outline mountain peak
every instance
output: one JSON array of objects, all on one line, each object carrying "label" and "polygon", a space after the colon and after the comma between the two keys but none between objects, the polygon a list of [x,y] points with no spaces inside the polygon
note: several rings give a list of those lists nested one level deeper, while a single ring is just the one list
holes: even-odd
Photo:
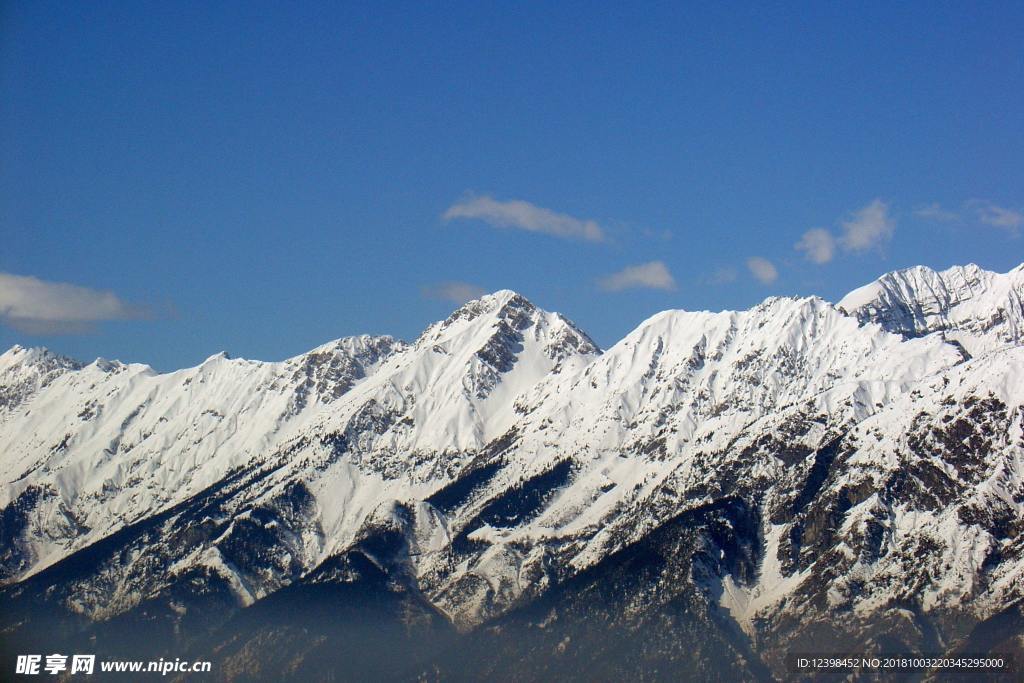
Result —
[{"label": "mountain peak", "polygon": [[[279,634],[277,619],[265,638],[218,630],[245,605],[262,615],[296,597],[331,602],[393,589],[422,601],[422,608],[482,636],[520,622],[532,654],[573,641],[565,662],[583,661],[581,609],[607,629],[609,615],[627,615],[614,624],[653,642],[690,642],[694,629],[676,620],[683,610],[700,618],[696,653],[710,652],[702,633],[754,634],[742,656],[774,658],[841,609],[846,614],[837,638],[872,638],[878,622],[916,639],[917,623],[927,623],[926,642],[957,643],[981,618],[1020,603],[1024,558],[1012,541],[1024,508],[1018,424],[1024,398],[1024,346],[1001,350],[968,360],[944,336],[994,335],[1019,321],[1022,268],[1000,276],[971,265],[942,271],[914,268],[882,276],[847,313],[816,297],[772,297],[745,311],[666,311],[651,318],[603,354],[568,320],[504,289],[468,303],[408,346],[387,337],[346,337],[280,363],[209,358],[207,367],[160,375],[135,367],[109,373],[21,361],[33,352],[17,346],[0,358],[0,511],[7,522],[0,572],[3,632],[19,634],[58,618],[106,633],[112,618],[129,625],[146,618],[173,634],[200,627],[174,648],[207,641],[245,657]],[[402,608],[391,636],[420,617]],[[926,338],[905,340],[870,321]]]},{"label": "mountain peak", "polygon": [[531,302],[521,295],[511,290],[503,289],[470,301],[462,305],[444,320],[429,326],[420,336],[418,342],[426,340],[433,342],[459,324],[467,324],[485,316],[489,317],[496,321],[515,321],[513,326],[520,327],[529,325],[529,320],[540,310]]},{"label": "mountain peak", "polygon": [[54,353],[43,347],[26,348],[16,344],[0,356],[0,411],[10,410],[21,405],[40,389],[48,385],[66,372],[80,370],[84,365],[77,361]]},{"label": "mountain peak", "polygon": [[45,364],[77,369],[83,366],[79,361],[56,353],[45,347],[24,347],[19,344],[15,344],[0,356],[0,366]]},{"label": "mountain peak", "polygon": [[978,350],[986,350],[994,344],[1019,344],[1024,338],[1024,264],[1006,273],[994,273],[971,263],[939,271],[923,266],[916,266],[887,273],[871,283],[850,292],[838,302],[837,307],[855,317],[862,323],[873,322],[892,332],[908,337],[916,337],[939,331],[968,335]]},{"label": "mountain peak", "polygon": [[9,358],[18,357],[22,359],[26,359],[32,357],[51,353],[46,347],[24,347],[19,344],[15,344],[3,353],[0,357]]},{"label": "mountain peak", "polygon": [[513,290],[509,289],[500,289],[488,294],[484,295],[477,300],[482,301],[486,300],[490,301],[494,301],[503,303],[513,299],[521,299],[526,301],[525,297]]},{"label": "mountain peak", "polygon": [[407,343],[389,335],[364,335],[359,335],[342,337],[320,345],[309,351],[287,360],[291,362],[301,362],[309,356],[322,356],[326,354],[344,354],[357,359],[375,362],[405,348]]},{"label": "mountain peak", "polygon": [[500,315],[510,310],[534,311],[537,307],[522,295],[512,290],[502,289],[468,302],[455,311],[450,317],[466,317],[471,319],[483,314],[496,313]]}]

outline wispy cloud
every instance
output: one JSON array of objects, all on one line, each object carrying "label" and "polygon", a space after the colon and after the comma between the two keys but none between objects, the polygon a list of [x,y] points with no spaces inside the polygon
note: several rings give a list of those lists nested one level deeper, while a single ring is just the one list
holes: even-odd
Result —
[{"label": "wispy cloud", "polygon": [[469,197],[454,204],[446,210],[442,217],[446,221],[457,219],[474,219],[482,221],[494,227],[516,229],[547,234],[563,238],[600,242],[605,241],[606,237],[605,232],[597,222],[578,218],[535,205],[523,200],[500,201],[486,195]]},{"label": "wispy cloud", "polygon": [[800,241],[795,244],[795,249],[804,252],[807,259],[818,264],[824,264],[829,262],[833,259],[836,245],[834,237],[826,230],[819,228],[806,231]]},{"label": "wispy cloud", "polygon": [[879,199],[875,199],[867,205],[854,213],[850,219],[841,223],[842,234],[839,239],[840,243],[846,250],[855,252],[864,251],[879,246],[891,238],[895,230],[895,221],[889,214],[889,205]]},{"label": "wispy cloud", "polygon": [[738,277],[738,274],[736,269],[732,267],[722,267],[715,270],[707,280],[706,278],[706,282],[713,285],[725,285],[736,281]]},{"label": "wispy cloud", "polygon": [[601,279],[598,286],[607,291],[619,291],[634,288],[656,289],[670,291],[676,289],[676,282],[668,268],[662,261],[654,261],[646,263],[627,267],[620,271]]},{"label": "wispy cloud", "polygon": [[846,220],[840,222],[841,234],[835,237],[830,231],[820,228],[816,228],[806,231],[794,246],[796,250],[804,252],[804,258],[818,264],[824,264],[833,260],[839,247],[843,252],[862,252],[881,245],[890,240],[895,230],[896,223],[889,213],[889,205],[878,198],[856,211]]},{"label": "wispy cloud", "polygon": [[422,288],[423,296],[430,299],[445,301],[459,305],[480,297],[487,293],[485,289],[470,283],[459,281],[446,281]]},{"label": "wispy cloud", "polygon": [[999,206],[985,200],[972,200],[967,203],[969,208],[973,209],[978,220],[984,224],[1006,230],[1016,236],[1024,224],[1024,212],[1018,209]]},{"label": "wispy cloud", "polygon": [[749,271],[757,280],[763,284],[771,284],[778,278],[778,271],[772,262],[762,257],[755,256],[747,259],[746,264]]},{"label": "wispy cloud", "polygon": [[939,222],[957,222],[961,220],[961,215],[957,212],[946,209],[938,203],[933,203],[918,208],[913,212],[915,216],[927,220]]},{"label": "wispy cloud", "polygon": [[642,236],[649,239],[654,239],[662,241],[671,241],[674,236],[673,232],[667,229],[657,230],[646,228],[641,231]]},{"label": "wispy cloud", "polygon": [[88,332],[97,322],[144,318],[151,316],[146,309],[126,303],[113,292],[97,290],[72,284],[46,281],[30,276],[0,273],[0,322],[17,330],[30,334],[65,334]]}]

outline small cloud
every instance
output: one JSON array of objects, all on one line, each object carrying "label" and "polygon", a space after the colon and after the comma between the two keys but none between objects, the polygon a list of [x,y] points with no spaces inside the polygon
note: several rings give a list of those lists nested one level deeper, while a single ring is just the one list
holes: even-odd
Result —
[{"label": "small cloud", "polygon": [[981,200],[971,200],[967,205],[974,210],[978,220],[984,224],[1003,229],[1014,235],[1019,234],[1021,228],[1024,224],[1024,214],[1021,210],[998,206],[990,202]]},{"label": "small cloud", "polygon": [[827,230],[816,228],[806,231],[800,241],[795,244],[794,248],[805,253],[805,258],[817,264],[824,264],[830,262],[833,258],[835,250],[835,239]]},{"label": "small cloud", "polygon": [[731,283],[737,280],[738,276],[737,270],[732,267],[724,267],[716,269],[707,280],[708,284],[717,285],[723,285]]},{"label": "small cloud", "polygon": [[659,230],[655,230],[648,228],[643,229],[642,234],[645,238],[666,241],[671,241],[675,235],[669,229]]},{"label": "small cloud", "polygon": [[959,213],[945,209],[938,203],[933,203],[928,205],[920,207],[914,211],[914,215],[922,219],[940,222],[957,222],[962,219]]},{"label": "small cloud", "polygon": [[594,221],[581,219],[544,208],[522,200],[498,201],[488,195],[470,197],[454,204],[446,210],[442,217],[446,221],[457,219],[478,219],[494,227],[516,229],[547,234],[562,238],[577,239],[596,242],[606,241],[604,230]]},{"label": "small cloud", "polygon": [[763,284],[771,284],[778,278],[778,272],[775,266],[768,260],[762,257],[755,256],[747,259],[746,264],[750,272],[757,280]]},{"label": "small cloud", "polygon": [[846,251],[864,251],[880,245],[892,238],[895,228],[895,222],[888,214],[888,204],[876,198],[866,206],[859,210],[848,220],[841,224],[843,234],[838,240]]},{"label": "small cloud", "polygon": [[[856,212],[847,220],[840,223],[842,234],[837,237],[829,231],[821,228],[814,228],[806,231],[794,246],[796,250],[804,252],[805,259],[820,265],[828,263],[834,259],[838,247],[845,252],[857,252],[880,246],[891,238],[895,229],[895,220],[889,216],[889,205],[877,198]],[[938,210],[938,204],[918,211],[934,211]]]},{"label": "small cloud", "polygon": [[676,289],[676,282],[666,265],[661,261],[654,261],[646,263],[627,267],[620,271],[601,279],[598,286],[607,291],[619,291],[632,288],[638,288],[657,289],[669,291]]},{"label": "small cloud", "polygon": [[97,322],[146,318],[151,316],[146,309],[126,303],[112,292],[92,289],[72,284],[46,281],[30,276],[0,273],[0,322],[19,331],[29,334],[67,334],[88,332]]},{"label": "small cloud", "polygon": [[447,281],[423,288],[422,293],[425,298],[450,302],[460,306],[470,300],[479,298],[487,293],[485,289],[467,282],[455,281]]}]

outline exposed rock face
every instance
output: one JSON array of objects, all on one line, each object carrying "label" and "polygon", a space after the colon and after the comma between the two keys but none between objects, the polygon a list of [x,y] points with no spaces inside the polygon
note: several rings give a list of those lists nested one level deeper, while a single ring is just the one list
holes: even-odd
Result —
[{"label": "exposed rock face", "polygon": [[667,312],[654,316],[605,353],[569,321],[505,290],[469,303],[409,344],[384,337],[345,338],[279,364],[213,357],[196,368],[160,375],[146,367],[101,361],[86,365],[17,346],[0,357],[0,570],[3,632],[11,642],[95,642],[133,659],[132,646],[160,656],[214,658],[221,678],[303,680],[336,676],[545,679],[641,676],[652,679],[785,677],[788,651],[1024,652],[1024,349],[1021,322],[1021,267],[1001,276],[970,266],[937,273],[921,268],[889,274],[832,305],[819,299],[773,298],[745,312]]},{"label": "exposed rock face", "polygon": [[886,274],[874,282],[850,293],[839,302],[838,306],[865,322],[876,322],[888,330],[908,337],[921,336],[935,332],[948,332],[951,338],[967,337],[972,347],[980,351],[997,349],[1006,344],[1020,345],[1024,340],[1024,264],[1004,275],[986,271],[973,264],[956,266],[941,272],[920,266]]}]

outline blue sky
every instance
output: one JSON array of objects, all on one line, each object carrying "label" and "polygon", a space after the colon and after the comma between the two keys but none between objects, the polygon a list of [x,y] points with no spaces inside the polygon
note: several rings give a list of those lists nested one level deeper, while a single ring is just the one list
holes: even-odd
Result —
[{"label": "blue sky", "polygon": [[1003,272],[1024,260],[1024,58],[1024,5],[1017,3],[706,4],[516,3],[329,3],[86,3],[8,2],[0,6],[0,345],[42,345],[86,360],[99,356],[149,363],[162,370],[191,365],[222,349],[237,356],[279,360],[345,334],[386,333],[410,339],[475,292],[511,288],[572,318],[606,347],[658,310],[746,308],[768,296],[817,294],[832,300],[886,271],[919,263],[939,268],[970,261]]}]

